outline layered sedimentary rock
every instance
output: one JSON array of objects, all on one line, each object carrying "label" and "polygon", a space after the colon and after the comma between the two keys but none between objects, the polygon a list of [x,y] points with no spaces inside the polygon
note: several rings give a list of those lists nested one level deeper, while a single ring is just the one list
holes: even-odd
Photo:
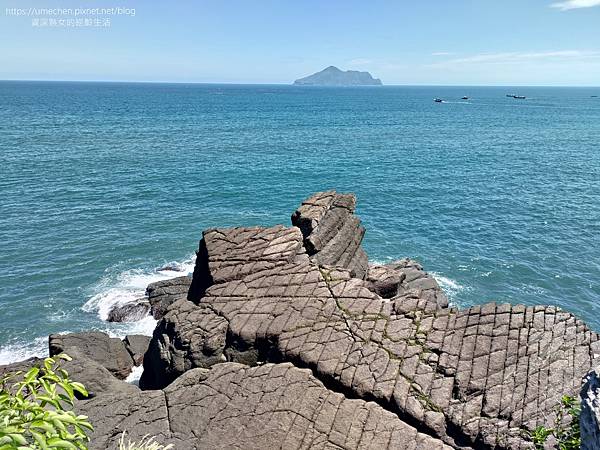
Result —
[{"label": "layered sedimentary rock", "polygon": [[[356,270],[339,260],[317,258],[332,242],[341,243],[340,229],[328,225],[319,230],[328,214],[346,215],[334,209],[354,210],[353,198],[326,193],[311,198],[294,215],[294,222],[302,229],[302,242],[309,258],[302,257],[297,247],[297,229],[233,229],[211,230],[212,239],[204,239],[203,253],[214,276],[194,303],[182,301],[174,303],[158,326],[146,357],[144,378],[153,381],[141,387],[162,388],[193,367],[211,367],[223,360],[253,364],[289,362],[309,369],[330,388],[349,397],[374,401],[417,429],[456,447],[505,448],[528,448],[531,444],[522,430],[552,424],[554,409],[563,394],[573,394],[579,388],[580,380],[592,364],[599,337],[572,316],[553,307],[529,307],[493,303],[462,310],[445,307],[447,302],[433,279],[425,275],[421,267],[407,260],[384,268],[373,268],[366,280],[356,276]],[[257,246],[254,235],[262,235],[259,249],[278,248],[284,240],[289,255],[271,264],[259,264],[247,249]],[[245,236],[233,240],[228,236]]]},{"label": "layered sedimentary rock", "polygon": [[422,433],[376,403],[352,399],[326,388],[309,370],[300,369],[291,364],[270,364],[254,367],[233,363],[216,364],[211,370],[197,369],[188,371],[163,391],[148,391],[128,396],[104,396],[84,403],[81,408],[97,426],[92,437],[91,449],[115,448],[122,430],[127,430],[132,440],[148,433],[157,437],[157,441],[173,443],[176,449],[227,449],[231,448],[258,449],[284,448],[289,449],[359,448],[442,449],[449,448],[439,440]]},{"label": "layered sedimentary rock", "polygon": [[348,269],[354,277],[363,279],[367,273],[368,259],[366,254],[360,245],[366,230],[362,226],[358,217],[354,215],[356,200],[354,194],[339,194],[334,191],[329,191],[316,194],[304,201],[298,209],[292,214],[292,224],[301,230],[304,240],[304,245],[311,261],[318,265],[330,266]]},{"label": "layered sedimentary rock", "polygon": [[279,225],[272,227],[244,227],[225,229],[211,229],[205,231],[199,245],[193,278],[188,295],[188,300],[198,303],[209,286],[237,279],[248,274],[285,265],[298,259],[305,258],[301,235],[297,228],[289,228]]},{"label": "layered sedimentary rock", "polygon": [[600,450],[600,367],[589,372],[584,381],[585,381],[580,393],[581,399],[581,413],[580,418],[581,440],[581,450]]}]

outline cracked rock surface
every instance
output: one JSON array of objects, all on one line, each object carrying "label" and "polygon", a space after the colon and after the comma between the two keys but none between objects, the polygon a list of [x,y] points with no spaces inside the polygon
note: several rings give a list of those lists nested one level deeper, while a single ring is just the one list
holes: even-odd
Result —
[{"label": "cracked rock surface", "polygon": [[163,317],[168,306],[178,300],[186,298],[192,279],[187,276],[182,276],[171,279],[163,280],[149,284],[146,290],[146,294],[148,295],[148,300],[152,314],[155,319],[159,319]]},{"label": "cracked rock surface", "polygon": [[109,395],[80,403],[80,408],[94,423],[99,422],[93,435],[91,449],[115,448],[122,430],[128,430],[128,435],[134,440],[148,433],[157,437],[157,441],[173,443],[177,449],[269,449],[273,448],[296,449],[345,449],[368,448],[418,449],[443,449],[450,448],[439,440],[418,431],[375,403],[357,399],[348,399],[343,395],[328,389],[306,369],[300,369],[289,363],[264,365],[255,367],[234,363],[216,364],[212,369],[196,369],[188,371],[163,391],[146,391],[125,397]]},{"label": "cracked rock surface", "polygon": [[[353,218],[354,196],[320,193],[305,201],[292,218],[297,227],[215,229],[205,233],[200,245],[194,282],[204,285],[200,295],[190,295],[193,302],[180,301],[173,304],[155,331],[145,362],[142,388],[163,388],[194,367],[206,368],[225,360],[250,365],[287,362],[310,369],[327,387],[348,397],[373,401],[409,425],[454,447],[501,448],[531,448],[523,429],[552,424],[554,409],[562,395],[577,392],[581,378],[593,364],[599,336],[569,314],[554,307],[512,305],[491,303],[462,310],[447,307],[447,299],[437,284],[415,261],[405,260],[385,266],[371,266],[362,276],[348,258],[329,258],[332,254],[345,255],[333,249],[349,248],[355,256],[364,232]],[[357,224],[352,235],[343,232],[347,222]]]},{"label": "cracked rock surface", "polygon": [[292,224],[301,230],[306,250],[312,262],[318,265],[333,266],[348,269],[354,277],[362,279],[366,276],[368,263],[367,255],[360,245],[366,231],[355,214],[356,199],[353,194],[339,194],[334,191],[316,193],[316,194],[304,201],[301,205],[292,215]]},{"label": "cracked rock surface", "polygon": [[383,298],[404,297],[413,297],[426,298],[442,307],[448,307],[448,299],[435,279],[425,271],[421,265],[415,261],[408,259],[404,259],[396,262],[384,265],[369,265],[366,279],[369,289]]}]

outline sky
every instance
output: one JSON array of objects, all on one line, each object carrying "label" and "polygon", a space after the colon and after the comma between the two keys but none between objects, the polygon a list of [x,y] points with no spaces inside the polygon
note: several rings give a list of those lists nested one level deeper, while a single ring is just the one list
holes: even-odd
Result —
[{"label": "sky", "polygon": [[[81,80],[251,83],[288,83],[332,65],[345,70],[364,70],[388,84],[417,85],[545,85],[600,86],[600,0],[243,0],[0,0],[0,80]],[[111,14],[99,14],[84,8],[123,8]],[[61,8],[71,8],[72,12],[56,11]]]}]

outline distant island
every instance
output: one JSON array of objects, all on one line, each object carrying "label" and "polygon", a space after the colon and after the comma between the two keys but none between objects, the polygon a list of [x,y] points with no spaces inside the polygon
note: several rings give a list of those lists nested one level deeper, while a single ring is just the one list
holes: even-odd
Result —
[{"label": "distant island", "polygon": [[303,78],[298,79],[294,81],[294,85],[327,86],[363,86],[382,85],[381,80],[373,78],[369,72],[352,71],[354,70],[343,71],[334,66],[330,66],[321,71]]}]

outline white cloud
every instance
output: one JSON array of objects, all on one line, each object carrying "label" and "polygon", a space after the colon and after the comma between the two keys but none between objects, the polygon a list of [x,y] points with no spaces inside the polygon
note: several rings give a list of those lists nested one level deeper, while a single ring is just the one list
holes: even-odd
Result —
[{"label": "white cloud", "polygon": [[478,54],[461,58],[449,59],[431,65],[438,67],[442,66],[446,67],[470,64],[506,64],[515,63],[519,64],[530,61],[533,62],[572,61],[577,60],[581,61],[586,60],[600,59],[600,51],[580,50],[561,50],[557,51],[533,52],[512,52],[488,53]]},{"label": "white cloud", "polygon": [[561,11],[565,11],[575,9],[592,7],[596,6],[600,6],[600,0],[565,0],[567,1],[556,2],[549,5],[554,8],[560,9]]},{"label": "white cloud", "polygon": [[454,54],[455,53],[449,52],[435,52],[430,55],[432,56],[450,56]]}]

